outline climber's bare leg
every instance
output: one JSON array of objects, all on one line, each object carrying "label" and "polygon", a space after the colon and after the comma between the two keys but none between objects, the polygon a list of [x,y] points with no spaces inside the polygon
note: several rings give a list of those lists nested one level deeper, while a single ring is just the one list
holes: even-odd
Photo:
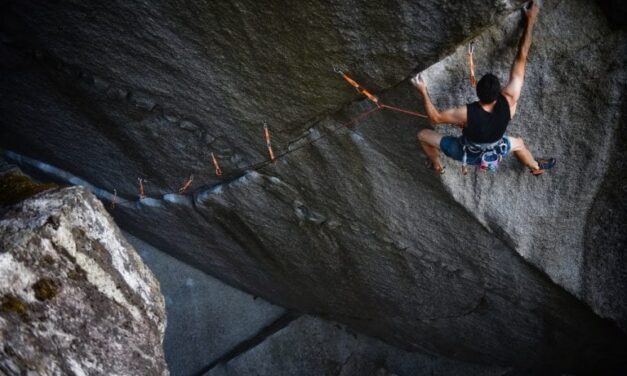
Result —
[{"label": "climber's bare leg", "polygon": [[522,138],[513,137],[509,137],[511,144],[511,150],[515,155],[519,161],[529,168],[535,170],[539,168],[538,164],[530,152],[526,147],[524,142]]},{"label": "climber's bare leg", "polygon": [[429,129],[423,129],[417,133],[417,137],[418,141],[424,152],[427,156],[431,162],[436,172],[442,172],[443,168],[440,157],[440,147],[439,149],[440,142],[443,136],[437,132],[433,130]]}]

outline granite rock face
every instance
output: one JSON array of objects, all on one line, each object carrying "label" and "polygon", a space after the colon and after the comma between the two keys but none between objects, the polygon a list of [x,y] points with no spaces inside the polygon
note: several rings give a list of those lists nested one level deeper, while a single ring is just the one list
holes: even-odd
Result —
[{"label": "granite rock face", "polygon": [[138,374],[167,375],[162,346],[165,324],[165,307],[158,283],[131,246],[127,243],[102,205],[93,195],[77,187],[44,192],[6,209],[0,221],[0,373],[8,375],[36,374],[41,375],[75,374]]},{"label": "granite rock face", "polygon": [[[473,173],[465,177],[459,173],[459,165],[449,159],[447,165],[454,173],[444,175],[443,180],[446,190],[490,231],[566,289],[588,303],[599,315],[613,319],[627,331],[627,274],[623,271],[627,260],[622,231],[601,229],[613,226],[627,226],[624,216],[607,225],[601,210],[625,214],[624,200],[617,198],[611,203],[602,197],[608,188],[623,191],[627,188],[625,181],[614,177],[622,173],[620,167],[625,129],[624,99],[627,82],[627,47],[624,33],[612,33],[599,9],[591,2],[546,2],[536,26],[523,89],[516,114],[507,130],[509,135],[523,138],[530,151],[537,157],[555,157],[559,163],[554,170],[538,179],[525,172],[525,168],[512,156],[496,175]],[[467,78],[467,47],[463,46],[452,54],[423,72],[434,100],[442,108],[459,105],[476,100]],[[519,15],[514,14],[500,25],[489,28],[475,39],[475,61],[478,76],[491,71],[506,83],[516,49]],[[613,296],[611,303],[601,296]],[[452,130],[445,133],[455,135],[461,132]],[[573,32],[579,27],[586,32]]]},{"label": "granite rock face", "polygon": [[[188,2],[144,4],[111,3],[98,7],[71,3],[9,2],[3,15],[2,76],[0,143],[11,159],[72,183],[90,182],[104,200],[117,199],[113,215],[126,228],[183,261],[286,308],[322,315],[408,349],[421,349],[462,360],[564,372],[601,371],[618,367],[625,357],[627,318],[624,233],[625,203],[615,196],[625,187],[624,171],[607,168],[623,154],[626,32],[608,27],[605,17],[592,1],[547,1],[535,31],[524,92],[511,133],[525,138],[532,151],[558,157],[557,170],[535,180],[511,158],[496,175],[458,175],[452,163],[442,180],[423,168],[414,133],[427,125],[422,119],[380,110],[348,129],[340,124],[370,108],[330,67],[338,63],[388,104],[420,110],[418,96],[406,80],[414,71],[424,71],[437,106],[444,107],[472,99],[464,51],[469,40],[475,39],[478,74],[493,71],[505,80],[521,29],[518,2],[396,2],[393,6],[378,4],[281,5],[237,1],[227,6]],[[262,127],[263,119],[269,122],[278,161],[267,164]],[[225,173],[220,178],[213,175],[210,153],[214,151]],[[138,200],[137,177],[147,178],[145,199]],[[176,193],[191,174],[196,178],[189,194]]]}]

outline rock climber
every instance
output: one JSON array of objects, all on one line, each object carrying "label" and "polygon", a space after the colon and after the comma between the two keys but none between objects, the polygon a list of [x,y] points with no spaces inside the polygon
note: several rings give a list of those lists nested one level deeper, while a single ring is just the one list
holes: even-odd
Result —
[{"label": "rock climber", "polygon": [[424,129],[418,132],[417,137],[422,148],[430,161],[429,165],[439,174],[445,172],[440,157],[440,149],[449,157],[463,162],[464,173],[466,173],[466,164],[479,165],[485,170],[495,170],[499,160],[511,151],[536,177],[555,165],[555,159],[551,158],[535,159],[525,145],[522,138],[505,136],[507,125],[515,113],[523,84],[527,57],[532,39],[532,32],[539,10],[539,3],[535,0],[530,3],[524,8],[525,22],[524,32],[520,40],[516,57],[512,66],[508,84],[502,89],[498,78],[490,73],[483,76],[477,84],[476,90],[479,101],[461,107],[438,111],[433,104],[428,94],[424,80],[418,75],[411,80],[421,95],[431,125],[450,124],[463,128],[462,137],[444,136],[431,129]]}]

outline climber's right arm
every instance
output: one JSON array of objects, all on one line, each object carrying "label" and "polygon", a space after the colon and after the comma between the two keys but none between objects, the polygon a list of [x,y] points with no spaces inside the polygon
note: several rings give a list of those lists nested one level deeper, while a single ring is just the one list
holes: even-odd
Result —
[{"label": "climber's right arm", "polygon": [[461,106],[463,107],[452,108],[432,114],[428,112],[429,120],[432,125],[443,124],[448,124],[462,128],[466,125],[467,121],[467,106]]},{"label": "climber's right arm", "polygon": [[451,124],[455,126],[462,127],[467,123],[467,110],[466,106],[439,111],[437,109],[433,104],[427,91],[426,85],[422,79],[418,76],[416,76],[411,81],[420,93],[423,99],[423,103],[430,123],[431,125],[446,124]]}]

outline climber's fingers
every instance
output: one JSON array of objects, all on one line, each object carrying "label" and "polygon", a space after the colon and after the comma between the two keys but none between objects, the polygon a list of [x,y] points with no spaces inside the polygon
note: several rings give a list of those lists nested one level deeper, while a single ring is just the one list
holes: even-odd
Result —
[{"label": "climber's fingers", "polygon": [[419,73],[411,79],[411,83],[417,88],[421,88],[426,87],[426,84],[421,74]]},{"label": "climber's fingers", "polygon": [[537,0],[532,0],[523,8],[527,18],[535,18],[537,15],[539,11],[541,5],[541,1]]}]

